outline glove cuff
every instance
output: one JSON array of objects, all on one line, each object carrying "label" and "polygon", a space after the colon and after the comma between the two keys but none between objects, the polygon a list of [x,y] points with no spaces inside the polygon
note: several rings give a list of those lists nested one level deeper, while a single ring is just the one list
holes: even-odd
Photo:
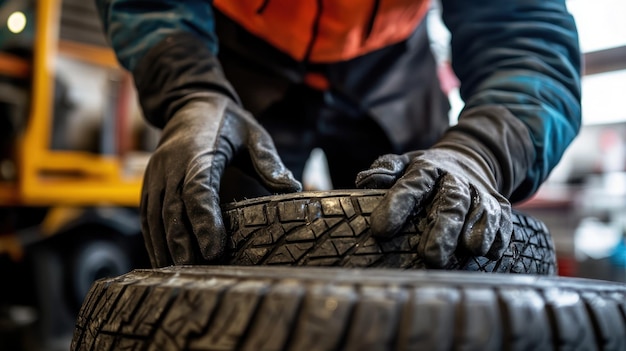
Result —
[{"label": "glove cuff", "polygon": [[190,33],[180,32],[164,39],[152,48],[148,52],[140,61],[132,73],[138,93],[139,101],[146,119],[155,127],[162,128],[179,109],[191,100],[206,92],[216,92],[228,96],[239,104],[239,98],[232,87],[225,78],[218,60],[202,40]]},{"label": "glove cuff", "polygon": [[473,158],[480,157],[492,173],[495,180],[498,191],[512,202],[524,199],[532,194],[532,184],[527,181],[527,174],[536,156],[528,128],[505,107],[494,105],[473,108],[465,111],[461,114],[458,124],[450,128],[443,137],[434,147],[452,148],[458,150],[463,150],[466,155]]}]

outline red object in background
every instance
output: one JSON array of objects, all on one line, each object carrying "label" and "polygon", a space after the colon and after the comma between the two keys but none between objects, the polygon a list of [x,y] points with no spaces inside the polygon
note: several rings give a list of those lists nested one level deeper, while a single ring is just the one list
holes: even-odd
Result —
[{"label": "red object in background", "polygon": [[626,154],[625,143],[619,132],[613,129],[607,128],[601,131],[598,142],[601,153],[601,157],[597,161],[597,163],[594,167],[595,171],[599,173],[620,172],[626,170]]},{"label": "red object in background", "polygon": [[575,277],[577,272],[577,262],[574,257],[566,256],[568,257],[557,257],[558,275],[568,277]]},{"label": "red object in background", "polygon": [[621,138],[617,131],[610,129],[606,129],[601,132],[600,137],[599,144],[602,152],[610,152],[614,148],[618,146],[621,142]]},{"label": "red object in background", "polygon": [[451,66],[449,62],[443,62],[438,65],[437,72],[440,83],[441,88],[443,92],[448,96],[452,90],[460,86],[460,83]]}]

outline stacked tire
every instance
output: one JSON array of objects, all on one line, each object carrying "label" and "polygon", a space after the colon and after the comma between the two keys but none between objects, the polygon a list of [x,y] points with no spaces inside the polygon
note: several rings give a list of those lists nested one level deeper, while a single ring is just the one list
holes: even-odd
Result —
[{"label": "stacked tire", "polygon": [[384,195],[384,191],[363,190],[355,191],[309,192],[252,199],[224,206],[223,212],[232,241],[228,265],[176,267],[135,271],[119,277],[101,280],[93,285],[79,313],[71,350],[444,350],[455,349],[478,350],[533,350],[578,349],[626,350],[626,285],[610,282],[556,277],[556,261],[553,244],[547,229],[541,222],[519,213],[514,213],[514,230],[511,242],[503,258],[493,261],[458,251],[446,271],[433,271],[415,253],[423,224],[419,210],[400,234],[389,240],[380,240],[370,236],[369,215]]}]

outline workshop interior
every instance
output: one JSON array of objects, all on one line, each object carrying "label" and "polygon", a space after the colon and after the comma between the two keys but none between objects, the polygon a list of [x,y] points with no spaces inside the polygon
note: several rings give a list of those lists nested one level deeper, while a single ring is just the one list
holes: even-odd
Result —
[{"label": "workshop interior", "polygon": [[[106,39],[93,1],[67,0],[0,0],[0,273],[0,350],[68,350],[76,315],[92,283],[101,278],[121,275],[136,268],[149,268],[150,264],[143,242],[138,209],[143,173],[151,153],[158,143],[160,132],[142,119],[131,75],[121,68]],[[547,181],[531,199],[515,205],[516,209],[544,221],[554,238],[559,276],[592,278],[626,283],[626,65],[626,3],[622,0],[568,0],[567,5],[577,22],[584,61],[582,84],[583,125],[579,134]],[[458,83],[449,67],[447,43],[450,37],[440,19],[437,5],[427,15],[432,48],[440,65],[442,86],[451,100],[450,123],[454,123],[463,103],[459,96]],[[328,190],[333,188],[326,174],[324,155],[320,150],[314,150],[305,170],[304,187],[309,190]]]}]

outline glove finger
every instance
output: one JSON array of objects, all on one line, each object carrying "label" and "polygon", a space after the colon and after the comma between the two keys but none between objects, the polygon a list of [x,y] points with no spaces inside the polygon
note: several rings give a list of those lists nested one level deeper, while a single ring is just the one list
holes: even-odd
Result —
[{"label": "glove finger", "polygon": [[380,157],[374,161],[368,170],[361,171],[357,176],[355,182],[357,188],[382,189],[388,189],[402,176],[409,161],[408,157],[404,155],[387,154]]},{"label": "glove finger", "polygon": [[152,240],[150,236],[150,227],[149,222],[147,216],[147,210],[149,201],[149,197],[147,193],[142,192],[140,204],[140,215],[141,229],[143,236],[145,247],[147,251],[150,261],[152,267],[158,267],[156,259],[153,245]]},{"label": "glove finger", "polygon": [[162,218],[162,193],[156,191],[152,191],[152,186],[149,179],[144,179],[144,187],[148,189],[145,193],[146,194],[142,200],[142,227],[144,239],[150,257],[151,263],[153,267],[162,267],[170,265],[171,262],[165,239],[165,231]]},{"label": "glove finger", "polygon": [[479,256],[485,256],[492,246],[494,242],[500,223],[500,216],[501,212],[500,205],[493,197],[488,194],[479,191],[474,187],[470,185],[471,200],[470,209],[466,218],[461,235],[461,245],[474,255]]},{"label": "glove finger", "polygon": [[260,126],[251,127],[248,143],[248,148],[253,165],[265,186],[270,190],[279,193],[294,192],[298,192],[302,190],[302,185],[285,166],[280,158],[273,142],[269,134]]},{"label": "glove finger", "polygon": [[178,265],[198,263],[198,258],[196,254],[196,250],[198,246],[193,240],[194,234],[187,215],[182,197],[182,181],[180,183],[167,190],[165,194],[163,208],[163,215],[166,231],[167,245],[174,264]]},{"label": "glove finger", "polygon": [[438,171],[431,167],[421,167],[421,163],[416,163],[408,172],[393,185],[377,207],[373,211],[371,215],[371,231],[374,236],[383,237],[389,237],[394,235],[402,229],[410,215],[420,208],[424,198],[428,197],[433,187],[438,176]]},{"label": "glove finger", "polygon": [[183,186],[182,196],[187,217],[198,244],[199,251],[203,258],[210,261],[220,258],[224,254],[226,239],[226,233],[222,219],[219,196],[219,186],[222,172],[226,164],[226,156],[218,152],[210,161],[194,162],[190,167],[187,173],[187,179]]},{"label": "glove finger", "polygon": [[498,194],[499,202],[499,206],[501,211],[500,218],[500,222],[492,245],[486,256],[491,259],[494,260],[500,259],[506,250],[508,249],[513,231],[512,212],[510,202],[500,194]]},{"label": "glove finger", "polygon": [[459,237],[465,221],[466,215],[470,205],[470,195],[469,186],[466,182],[447,174],[442,176],[437,187],[435,196],[428,208],[427,221],[427,227],[424,231],[417,248],[418,254],[422,256],[427,264],[434,267],[443,267],[448,263],[450,258],[454,253],[458,245]]}]

